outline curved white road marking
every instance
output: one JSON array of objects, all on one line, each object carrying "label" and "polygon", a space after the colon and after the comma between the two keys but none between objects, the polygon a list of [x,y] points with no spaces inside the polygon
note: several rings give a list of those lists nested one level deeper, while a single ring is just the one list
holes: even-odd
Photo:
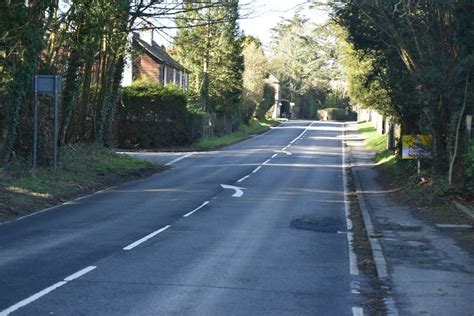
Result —
[{"label": "curved white road marking", "polygon": [[230,189],[235,191],[235,193],[231,196],[234,197],[239,197],[243,196],[243,192],[244,188],[239,187],[230,185],[222,184],[221,183],[222,188],[226,189]]}]

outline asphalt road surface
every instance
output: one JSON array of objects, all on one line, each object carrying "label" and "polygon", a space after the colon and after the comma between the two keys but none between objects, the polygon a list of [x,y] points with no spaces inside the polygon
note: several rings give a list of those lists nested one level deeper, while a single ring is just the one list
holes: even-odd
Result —
[{"label": "asphalt road surface", "polygon": [[292,121],[283,124],[267,133],[219,151],[168,156],[148,154],[148,159],[163,159],[172,165],[172,169],[145,179],[125,184],[22,219],[0,225],[0,315],[158,315],[167,314],[212,315],[306,314],[311,315],[359,315],[362,310],[356,306],[357,296],[354,289],[359,273],[349,244],[350,236],[345,197],[343,123]]}]

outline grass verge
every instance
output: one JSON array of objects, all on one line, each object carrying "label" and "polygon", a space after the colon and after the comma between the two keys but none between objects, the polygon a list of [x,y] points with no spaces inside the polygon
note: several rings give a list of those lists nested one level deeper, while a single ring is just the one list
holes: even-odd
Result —
[{"label": "grass verge", "polygon": [[422,160],[422,170],[420,175],[417,174],[416,160],[403,160],[395,153],[386,149],[386,135],[380,135],[373,126],[371,122],[359,123],[359,132],[366,138],[364,144],[368,149],[376,151],[375,160],[384,174],[390,181],[384,181],[386,185],[403,187],[406,192],[405,198],[410,198],[417,201],[417,204],[429,206],[441,203],[450,203],[450,199],[456,195],[455,188],[449,187],[444,177],[431,174],[429,170],[430,164],[430,160]]},{"label": "grass verge", "polygon": [[122,155],[117,154],[112,150],[96,144],[89,145],[81,144],[64,146],[59,153],[60,167],[57,171],[47,168],[39,168],[33,171],[29,165],[29,160],[23,159],[17,159],[0,170],[0,221],[8,220],[17,216],[21,216],[36,210],[67,201],[75,197],[93,192],[123,182],[145,176],[164,170],[164,166]]},{"label": "grass verge", "polygon": [[210,139],[203,139],[193,145],[195,147],[202,150],[209,150],[219,148],[241,141],[249,138],[253,135],[257,134],[262,133],[270,129],[271,126],[278,124],[279,120],[273,119],[268,119],[260,121],[253,118],[249,125],[241,124],[240,128],[238,131],[218,137]]},{"label": "grass verge", "polygon": [[358,129],[360,134],[365,138],[364,145],[370,150],[376,151],[375,157],[375,161],[380,164],[395,164],[397,160],[397,155],[391,151],[386,149],[387,147],[387,135],[383,135],[378,133],[378,132],[371,122],[364,122],[359,124]]},{"label": "grass verge", "polygon": [[[395,201],[401,205],[406,205],[415,211],[416,216],[433,223],[458,224],[469,224],[474,225],[474,221],[465,214],[454,207],[453,200],[456,201],[462,200],[463,193],[458,189],[448,185],[446,178],[440,175],[434,175],[429,170],[430,160],[422,161],[422,171],[420,175],[417,174],[416,160],[403,160],[396,154],[390,151],[385,150],[383,135],[378,134],[371,123],[361,123],[359,126],[359,132],[366,138],[365,144],[368,149],[377,151],[375,159],[378,164],[376,168],[378,171],[377,181],[385,188],[392,192],[390,195]],[[474,231],[458,232],[454,235],[463,247],[463,248],[474,254]]]}]

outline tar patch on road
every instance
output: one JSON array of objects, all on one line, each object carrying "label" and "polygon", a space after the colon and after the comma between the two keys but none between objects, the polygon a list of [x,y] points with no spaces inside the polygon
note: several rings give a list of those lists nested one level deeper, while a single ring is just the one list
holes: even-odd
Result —
[{"label": "tar patch on road", "polygon": [[339,221],[335,218],[317,218],[309,216],[303,216],[305,217],[296,218],[291,221],[290,227],[293,229],[304,230],[323,233],[335,233],[340,232],[345,230],[344,224]]},{"label": "tar patch on road", "polygon": [[383,230],[389,230],[407,232],[417,232],[421,231],[421,226],[409,226],[392,223],[387,223],[385,224],[378,224],[379,227]]}]

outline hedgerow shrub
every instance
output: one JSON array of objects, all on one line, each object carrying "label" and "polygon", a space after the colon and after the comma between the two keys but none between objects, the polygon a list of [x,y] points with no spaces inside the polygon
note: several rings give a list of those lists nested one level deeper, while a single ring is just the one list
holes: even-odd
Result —
[{"label": "hedgerow shrub", "polygon": [[340,108],[326,108],[326,109],[318,111],[319,115],[319,116],[323,116],[326,118],[327,116],[327,120],[340,121],[349,121],[356,120],[357,118],[357,113],[353,112],[349,112],[347,116],[345,110]]},{"label": "hedgerow shrub", "polygon": [[466,179],[465,185],[467,190],[472,194],[474,194],[474,140],[471,140],[469,146],[467,154],[465,156],[466,178],[465,181]]},{"label": "hedgerow shrub", "polygon": [[266,83],[264,84],[263,99],[259,104],[258,104],[256,109],[255,116],[260,120],[265,119],[265,116],[267,112],[271,109],[275,102],[275,89],[270,85]]},{"label": "hedgerow shrub", "polygon": [[139,80],[124,88],[122,98],[122,105],[118,111],[118,130],[119,146],[122,148],[152,148],[178,146],[190,144],[201,137],[202,121],[202,116],[198,113],[190,112],[187,108],[187,99],[186,95],[179,87],[172,85],[168,85],[162,86],[148,80]]}]

